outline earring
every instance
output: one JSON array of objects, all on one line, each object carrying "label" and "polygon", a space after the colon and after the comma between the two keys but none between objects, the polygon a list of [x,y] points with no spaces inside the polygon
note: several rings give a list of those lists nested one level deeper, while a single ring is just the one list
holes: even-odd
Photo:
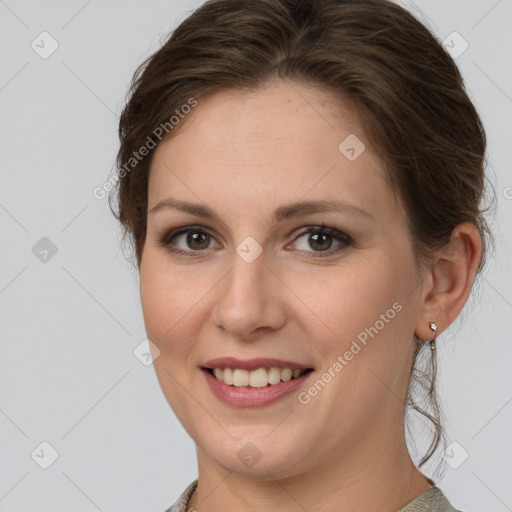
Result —
[{"label": "earring", "polygon": [[434,334],[434,338],[430,341],[430,346],[431,350],[435,350],[436,349],[436,345],[435,343],[436,339],[436,335],[438,328],[437,324],[431,322],[429,325],[430,329],[432,330]]},{"label": "earring", "polygon": [[435,344],[438,327],[436,323],[430,322],[429,327],[432,331],[434,333],[434,337],[430,340],[426,340],[419,338],[417,339],[423,342],[429,342],[430,344],[430,348],[433,350],[437,349],[436,348],[436,344]]}]

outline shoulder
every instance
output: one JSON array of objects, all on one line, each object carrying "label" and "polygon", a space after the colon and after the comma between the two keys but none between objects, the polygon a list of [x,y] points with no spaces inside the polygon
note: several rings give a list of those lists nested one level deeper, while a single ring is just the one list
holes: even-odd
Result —
[{"label": "shoulder", "polygon": [[397,512],[461,512],[453,507],[439,487],[434,486],[408,504],[403,508]]},{"label": "shoulder", "polygon": [[189,501],[197,486],[198,480],[196,479],[184,490],[174,505],[173,505],[164,512],[188,512],[187,506]]},{"label": "shoulder", "polygon": [[[397,512],[463,512],[453,507],[439,487],[434,486],[401,509]],[[190,512],[187,508],[190,498],[197,488],[198,480],[196,479],[184,490],[174,505],[173,505],[164,512]]]}]

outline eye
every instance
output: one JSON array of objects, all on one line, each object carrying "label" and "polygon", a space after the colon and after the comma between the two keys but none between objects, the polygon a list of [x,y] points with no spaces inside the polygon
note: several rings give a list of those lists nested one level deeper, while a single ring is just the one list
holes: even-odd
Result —
[{"label": "eye", "polygon": [[[210,233],[206,231],[200,226],[192,226],[168,233],[158,239],[158,244],[174,254],[178,254],[190,256],[194,252],[200,253],[206,249],[208,249],[211,241],[215,240]],[[180,240],[182,245],[180,248]]]},{"label": "eye", "polygon": [[[297,244],[297,241],[304,239],[299,245],[299,250],[309,253],[306,257],[311,258],[326,257],[339,252],[353,243],[352,238],[339,230],[321,225],[323,226],[310,226],[295,239],[294,244]],[[338,248],[331,250],[333,243],[333,239],[337,242]],[[308,246],[314,248],[313,252],[308,250]]]},{"label": "eye", "polygon": [[[306,253],[306,257],[310,258],[327,257],[339,252],[353,243],[352,237],[336,229],[327,227],[322,224],[321,226],[308,226],[294,241],[291,245],[296,245],[298,240],[305,239],[297,245],[299,245],[299,251]],[[211,248],[209,244],[216,239],[202,226],[189,226],[165,234],[158,239],[158,245],[175,254],[194,257],[201,256],[204,251]],[[333,239],[337,244],[338,248],[332,249]],[[313,248],[313,251],[308,250],[308,246]]]}]

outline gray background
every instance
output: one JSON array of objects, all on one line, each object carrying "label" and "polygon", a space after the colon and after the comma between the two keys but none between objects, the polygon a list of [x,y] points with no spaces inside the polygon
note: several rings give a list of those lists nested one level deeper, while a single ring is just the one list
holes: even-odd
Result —
[{"label": "gray background", "polygon": [[[119,231],[105,200],[95,200],[91,191],[104,183],[111,171],[118,146],[117,120],[134,67],[159,46],[162,38],[202,1],[176,0],[142,2],[0,0],[0,140],[1,148],[0,227],[0,511],[163,511],[197,475],[194,445],[168,407],[151,366],[144,366],[132,353],[145,337],[136,274],[125,260],[119,244]],[[448,441],[453,442],[444,479],[436,481],[455,506],[465,511],[512,511],[512,445],[510,438],[512,419],[511,345],[509,322],[512,311],[512,285],[510,276],[512,192],[510,144],[512,107],[511,34],[512,0],[464,1],[425,0],[407,3],[443,40],[448,37],[457,52],[470,45],[457,59],[489,136],[489,177],[496,189],[498,208],[494,226],[498,248],[463,315],[439,340],[439,393],[445,416]],[[46,60],[30,46],[34,40],[39,52],[50,50],[52,42],[42,31],[47,31],[59,46]],[[46,470],[39,466],[51,462],[51,450],[41,442],[48,442],[59,456]],[[419,442],[417,462],[426,446]],[[58,251],[53,256],[45,236]],[[464,39],[453,39],[454,30]]]}]

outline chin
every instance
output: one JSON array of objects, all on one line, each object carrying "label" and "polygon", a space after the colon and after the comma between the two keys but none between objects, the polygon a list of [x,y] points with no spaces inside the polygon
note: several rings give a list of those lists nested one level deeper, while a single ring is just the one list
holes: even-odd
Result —
[{"label": "chin", "polygon": [[204,450],[215,463],[227,471],[241,475],[264,480],[270,480],[278,476],[282,478],[292,476],[300,471],[301,462],[308,460],[307,454],[303,452],[304,448],[304,443],[292,443],[289,436],[277,437],[272,440],[264,438],[269,435],[267,431],[264,435],[252,435],[232,437],[224,443],[220,440],[214,443],[207,442]]}]

